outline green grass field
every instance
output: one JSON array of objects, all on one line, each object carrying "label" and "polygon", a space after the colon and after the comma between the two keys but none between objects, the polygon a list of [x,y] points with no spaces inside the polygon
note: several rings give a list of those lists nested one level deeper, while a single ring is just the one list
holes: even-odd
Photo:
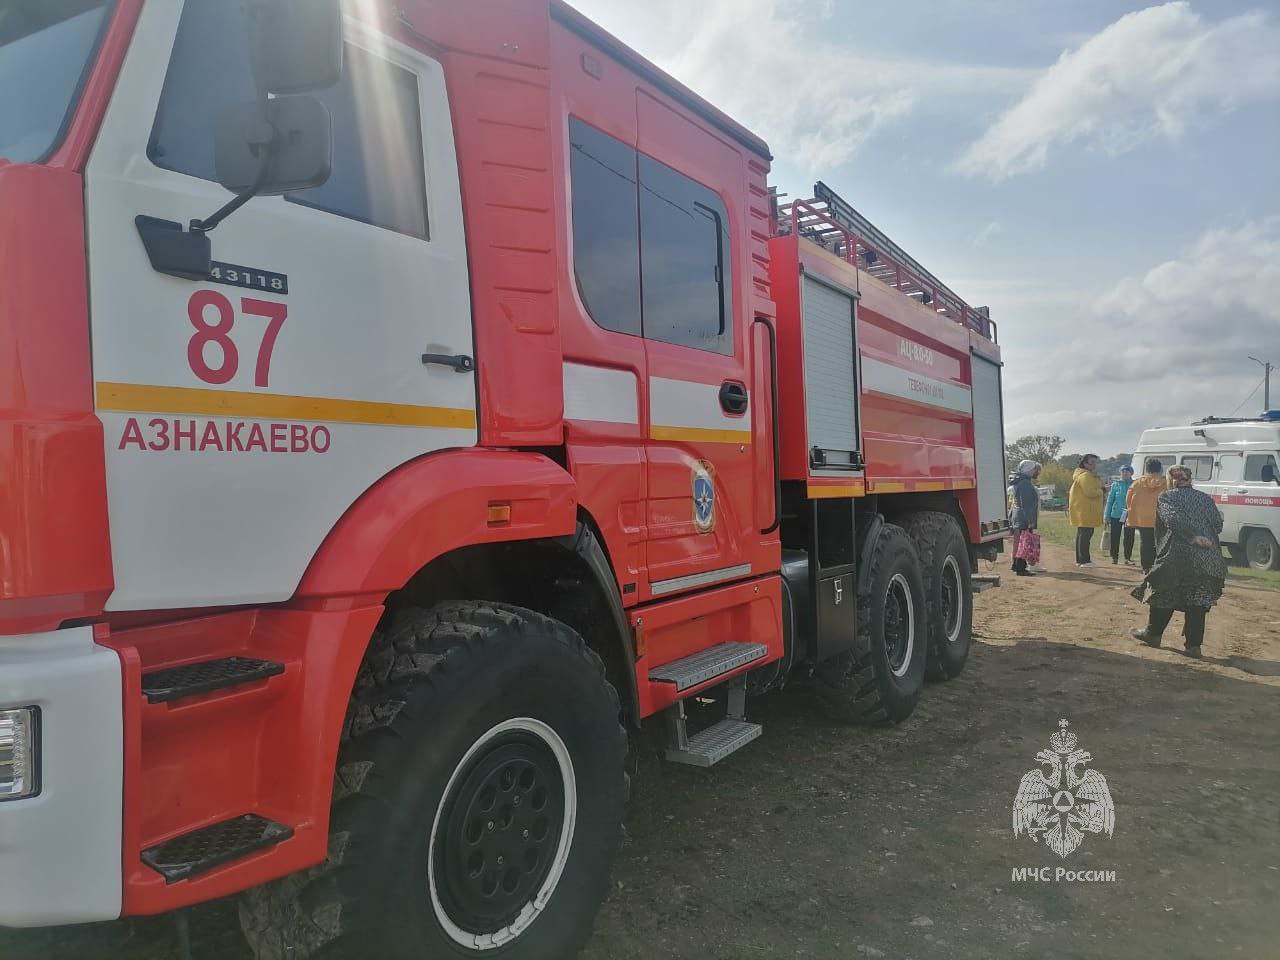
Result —
[{"label": "green grass field", "polygon": [[[1075,528],[1069,525],[1065,512],[1048,512],[1041,510],[1039,531],[1044,539],[1052,543],[1069,548],[1074,548]],[[1256,571],[1246,566],[1231,564],[1229,568],[1228,580],[1252,581],[1280,590],[1280,571]],[[1094,545],[1095,555],[1099,554],[1100,532],[1095,536]]]}]

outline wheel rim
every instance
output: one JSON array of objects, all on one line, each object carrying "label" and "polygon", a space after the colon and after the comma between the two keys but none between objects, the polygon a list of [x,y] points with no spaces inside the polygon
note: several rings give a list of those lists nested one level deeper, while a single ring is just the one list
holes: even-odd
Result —
[{"label": "wheel rim", "polygon": [[941,590],[942,622],[947,643],[954,643],[959,640],[963,621],[964,597],[958,564],[954,556],[948,555],[944,561],[941,573]]},{"label": "wheel rim", "polygon": [[473,745],[454,770],[434,817],[428,867],[431,902],[438,922],[454,941],[475,951],[496,948],[520,935],[544,911],[563,873],[576,824],[577,796],[572,762],[565,744],[551,727],[533,718],[513,718],[491,728]]},{"label": "wheel rim", "polygon": [[1268,537],[1258,534],[1254,534],[1249,538],[1248,551],[1250,563],[1254,566],[1263,569],[1270,569],[1273,562],[1273,545]]},{"label": "wheel rim", "polygon": [[884,629],[886,653],[890,670],[895,677],[905,676],[911,662],[915,643],[915,625],[914,608],[909,585],[904,575],[899,573],[891,578],[886,595],[884,614]]}]

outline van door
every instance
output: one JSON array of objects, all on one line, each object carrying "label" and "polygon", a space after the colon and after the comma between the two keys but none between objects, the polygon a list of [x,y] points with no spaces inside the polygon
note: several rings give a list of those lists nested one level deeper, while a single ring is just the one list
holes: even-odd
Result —
[{"label": "van door", "polygon": [[1236,544],[1240,542],[1241,517],[1241,505],[1233,502],[1234,493],[1243,481],[1244,461],[1243,455],[1238,453],[1225,453],[1220,456],[1215,484],[1204,486],[1203,491],[1214,498],[1223,517],[1224,525],[1220,539],[1225,543]]},{"label": "van door", "polygon": [[145,4],[87,172],[86,196],[93,355],[97,408],[105,429],[109,510],[116,588],[107,609],[193,607],[287,600],[317,548],[336,520],[363,492],[394,467],[429,451],[476,443],[476,402],[473,375],[422,363],[422,353],[471,354],[473,341],[459,182],[441,64],[396,42],[367,34],[349,20],[344,76],[334,87],[314,93],[333,115],[332,177],[320,187],[281,197],[255,197],[211,232],[214,271],[204,280],[180,279],[153,271],[134,221],[141,215],[184,225],[209,215],[231,198],[213,179],[213,129],[226,106],[255,99],[242,4],[216,0]]},{"label": "van door", "polygon": [[1237,510],[1242,528],[1269,530],[1275,541],[1280,542],[1280,484],[1264,479],[1265,468],[1270,466],[1272,476],[1280,477],[1280,454],[1264,452],[1244,454],[1243,479],[1231,493],[1233,507]]}]

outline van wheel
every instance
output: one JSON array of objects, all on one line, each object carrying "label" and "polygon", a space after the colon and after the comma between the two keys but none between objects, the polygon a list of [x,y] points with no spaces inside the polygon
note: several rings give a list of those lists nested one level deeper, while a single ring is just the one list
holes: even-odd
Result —
[{"label": "van wheel", "polygon": [[495,603],[456,603],[429,610],[401,609],[375,635],[353,691],[335,779],[329,857],[321,866],[247,892],[241,900],[241,924],[257,959],[483,957],[523,960],[574,956],[588,939],[618,846],[626,791],[627,737],[619,722],[619,702],[598,658],[569,627],[527,610]]},{"label": "van wheel", "polygon": [[948,514],[937,512],[920,512],[905,517],[903,525],[919,553],[926,606],[928,611],[928,645],[925,678],[932,680],[948,680],[961,674],[970,650],[973,609],[970,560],[967,543],[956,520]]},{"label": "van wheel", "polygon": [[912,713],[922,690],[927,649],[927,615],[918,557],[914,545],[902,528],[888,523],[883,527],[871,561],[869,592],[858,597],[858,630],[861,648],[870,647],[870,652],[858,658],[850,651],[816,664],[813,683],[817,706],[830,719],[852,723],[900,722]]},{"label": "van wheel", "polygon": [[1250,529],[1245,542],[1245,549],[1247,561],[1250,567],[1255,570],[1263,571],[1280,569],[1280,548],[1277,544],[1275,537],[1266,529]]}]

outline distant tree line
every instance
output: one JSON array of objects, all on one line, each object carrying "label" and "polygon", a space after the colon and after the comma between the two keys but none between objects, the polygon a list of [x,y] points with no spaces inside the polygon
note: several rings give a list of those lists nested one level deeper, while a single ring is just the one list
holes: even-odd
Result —
[{"label": "distant tree line", "polygon": [[[1080,453],[1061,454],[1066,439],[1055,435],[1025,435],[1008,444],[1006,448],[1007,465],[1010,472],[1015,470],[1019,462],[1025,459],[1032,460],[1042,464],[1042,474],[1036,482],[1040,485],[1053,484],[1059,497],[1065,497],[1070,486],[1073,474],[1084,454]],[[1119,453],[1111,457],[1102,458],[1096,472],[1105,482],[1127,465],[1131,465],[1133,457],[1131,453]]]}]

